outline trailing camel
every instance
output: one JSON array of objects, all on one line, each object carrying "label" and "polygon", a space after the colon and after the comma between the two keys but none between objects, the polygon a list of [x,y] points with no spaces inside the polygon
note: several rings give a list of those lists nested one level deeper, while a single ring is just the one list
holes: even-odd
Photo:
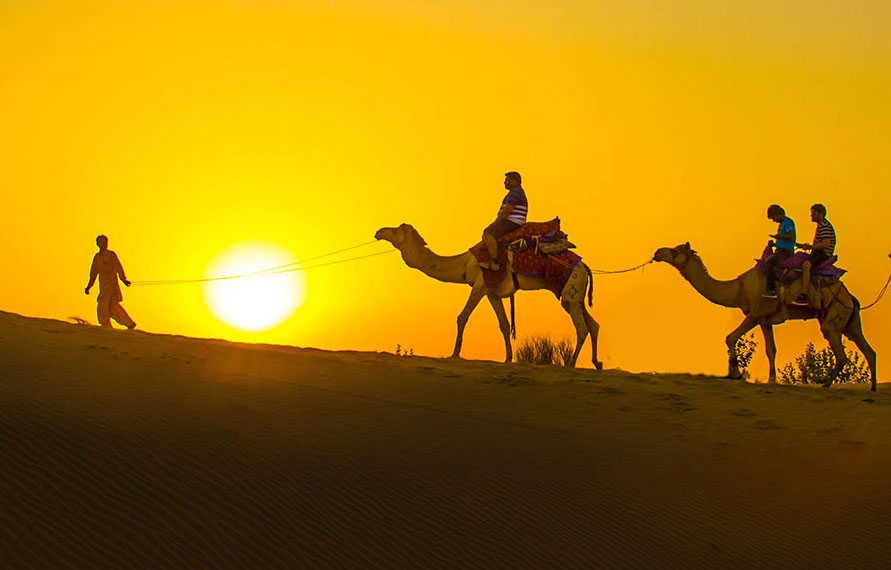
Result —
[{"label": "trailing camel", "polygon": [[[375,239],[388,241],[399,250],[406,264],[439,281],[471,285],[472,290],[466,304],[457,319],[457,334],[452,358],[458,358],[461,351],[463,332],[470,315],[482,298],[487,297],[497,317],[505,346],[505,362],[512,362],[512,352],[510,336],[511,328],[504,310],[503,299],[514,295],[517,290],[538,290],[548,288],[544,279],[517,274],[515,280],[510,278],[511,273],[508,267],[508,276],[491,289],[486,285],[482,269],[474,256],[469,250],[454,256],[439,256],[429,249],[425,241],[411,225],[402,224],[394,228],[382,228],[376,232]],[[592,303],[592,290],[593,284],[590,269],[580,261],[573,269],[561,292],[561,305],[570,315],[577,334],[577,343],[571,359],[567,366],[574,366],[586,338],[590,332],[592,343],[592,361],[596,368],[601,369],[603,364],[597,359],[597,342],[599,325],[588,312],[583,304],[587,286],[589,307]]]},{"label": "trailing camel", "polygon": [[654,260],[671,264],[702,295],[715,304],[741,309],[745,316],[743,322],[725,338],[729,354],[729,378],[740,379],[741,375],[735,349],[738,340],[755,326],[761,326],[770,368],[768,382],[776,382],[776,348],[772,326],[790,320],[819,319],[823,336],[829,343],[835,357],[835,368],[824,386],[830,386],[848,360],[842,342],[842,335],[853,341],[865,357],[871,372],[871,389],[876,392],[876,354],[865,339],[862,329],[859,302],[840,281],[819,289],[811,286],[809,297],[820,303],[820,309],[787,304],[776,298],[764,298],[766,283],[765,275],[754,268],[729,281],[720,281],[711,277],[701,259],[688,243],[672,248],[661,248],[656,251]]}]

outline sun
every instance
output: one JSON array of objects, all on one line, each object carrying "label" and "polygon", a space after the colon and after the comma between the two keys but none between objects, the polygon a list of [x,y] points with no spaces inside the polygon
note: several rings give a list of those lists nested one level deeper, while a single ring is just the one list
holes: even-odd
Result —
[{"label": "sun", "polygon": [[[260,332],[273,328],[288,319],[302,305],[305,295],[305,278],[301,271],[288,271],[264,275],[256,275],[239,278],[204,282],[203,289],[205,301],[213,315],[219,320],[232,327],[245,332]],[[296,263],[297,259],[292,252],[277,244],[261,241],[245,241],[231,246],[219,253],[207,266],[206,278],[216,278],[247,274]]]}]

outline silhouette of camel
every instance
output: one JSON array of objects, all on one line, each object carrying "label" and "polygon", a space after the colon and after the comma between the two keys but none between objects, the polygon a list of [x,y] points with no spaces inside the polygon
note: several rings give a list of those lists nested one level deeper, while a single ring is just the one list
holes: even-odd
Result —
[{"label": "silhouette of camel", "polygon": [[860,303],[847,289],[843,283],[838,282],[818,290],[812,286],[811,292],[817,293],[811,299],[819,299],[822,309],[785,304],[778,299],[762,297],[766,287],[766,276],[754,267],[730,281],[719,281],[710,276],[701,259],[688,242],[673,248],[660,248],[656,252],[653,259],[673,265],[689,283],[702,295],[715,304],[741,309],[746,317],[741,324],[725,338],[729,353],[729,378],[741,379],[735,348],[738,339],[756,326],[760,326],[763,333],[770,368],[768,382],[776,382],[776,348],[772,326],[790,320],[821,319],[821,330],[835,356],[836,365],[831,375],[823,385],[829,387],[848,360],[841,339],[842,335],[852,340],[864,355],[871,370],[871,390],[876,392],[876,354],[864,337],[860,315]]},{"label": "silhouette of camel", "polygon": [[[376,232],[375,239],[388,241],[401,252],[403,259],[408,266],[419,270],[427,275],[443,282],[468,284],[472,287],[469,299],[457,319],[457,334],[452,358],[458,358],[461,351],[463,332],[470,315],[482,298],[487,297],[495,312],[504,340],[506,354],[504,362],[512,362],[512,351],[510,337],[510,326],[501,300],[512,296],[518,290],[538,290],[548,288],[545,279],[522,275],[516,275],[517,288],[512,278],[506,278],[493,288],[487,287],[478,261],[469,250],[459,255],[445,257],[434,254],[420,235],[411,225],[403,224],[394,228],[382,228]],[[574,366],[586,338],[590,332],[592,343],[592,361],[597,369],[602,369],[602,364],[597,358],[597,340],[600,326],[584,307],[585,290],[588,286],[589,306],[592,298],[590,269],[580,261],[572,271],[561,293],[561,305],[570,315],[577,334],[577,343],[571,359],[567,366]]]}]

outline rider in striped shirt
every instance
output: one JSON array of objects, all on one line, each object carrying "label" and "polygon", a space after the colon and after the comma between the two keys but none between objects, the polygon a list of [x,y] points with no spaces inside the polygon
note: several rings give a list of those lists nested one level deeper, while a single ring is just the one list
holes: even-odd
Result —
[{"label": "rider in striped shirt", "polygon": [[512,171],[505,174],[504,186],[508,191],[502,202],[495,221],[485,229],[482,238],[489,255],[489,262],[480,264],[485,268],[496,270],[500,268],[497,262],[497,238],[512,232],[525,223],[528,209],[528,204],[525,193],[521,185],[521,175],[517,172]]},{"label": "rider in striped shirt", "polygon": [[833,226],[826,218],[826,209],[824,205],[818,203],[811,206],[811,220],[817,224],[813,244],[796,244],[800,249],[811,250],[810,258],[803,263],[802,286],[802,294],[793,302],[798,305],[808,305],[807,291],[809,287],[812,267],[817,267],[823,263],[832,256],[836,245],[836,236]]}]

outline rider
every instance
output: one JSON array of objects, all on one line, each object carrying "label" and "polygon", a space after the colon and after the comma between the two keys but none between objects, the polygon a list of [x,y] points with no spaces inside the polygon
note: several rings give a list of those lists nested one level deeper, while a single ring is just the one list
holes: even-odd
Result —
[{"label": "rider", "polygon": [[833,226],[826,218],[826,209],[824,205],[817,203],[810,208],[811,220],[817,224],[813,244],[796,244],[800,249],[811,250],[809,258],[803,263],[802,286],[802,292],[793,304],[808,305],[807,291],[810,282],[811,268],[819,266],[832,256],[836,245],[836,235]]},{"label": "rider", "polygon": [[512,171],[505,174],[504,186],[508,191],[503,200],[495,221],[485,229],[482,238],[489,255],[489,262],[479,264],[485,268],[496,270],[500,268],[497,262],[497,238],[514,231],[526,222],[526,217],[528,209],[528,205],[525,193],[521,185],[521,176],[518,172]]},{"label": "rider", "polygon": [[768,207],[767,217],[780,225],[776,234],[770,234],[770,238],[776,238],[776,249],[766,261],[767,281],[767,286],[763,297],[770,298],[777,298],[775,283],[776,278],[775,271],[776,265],[793,254],[796,234],[794,222],[791,218],[787,217],[783,208],[776,203]]}]

